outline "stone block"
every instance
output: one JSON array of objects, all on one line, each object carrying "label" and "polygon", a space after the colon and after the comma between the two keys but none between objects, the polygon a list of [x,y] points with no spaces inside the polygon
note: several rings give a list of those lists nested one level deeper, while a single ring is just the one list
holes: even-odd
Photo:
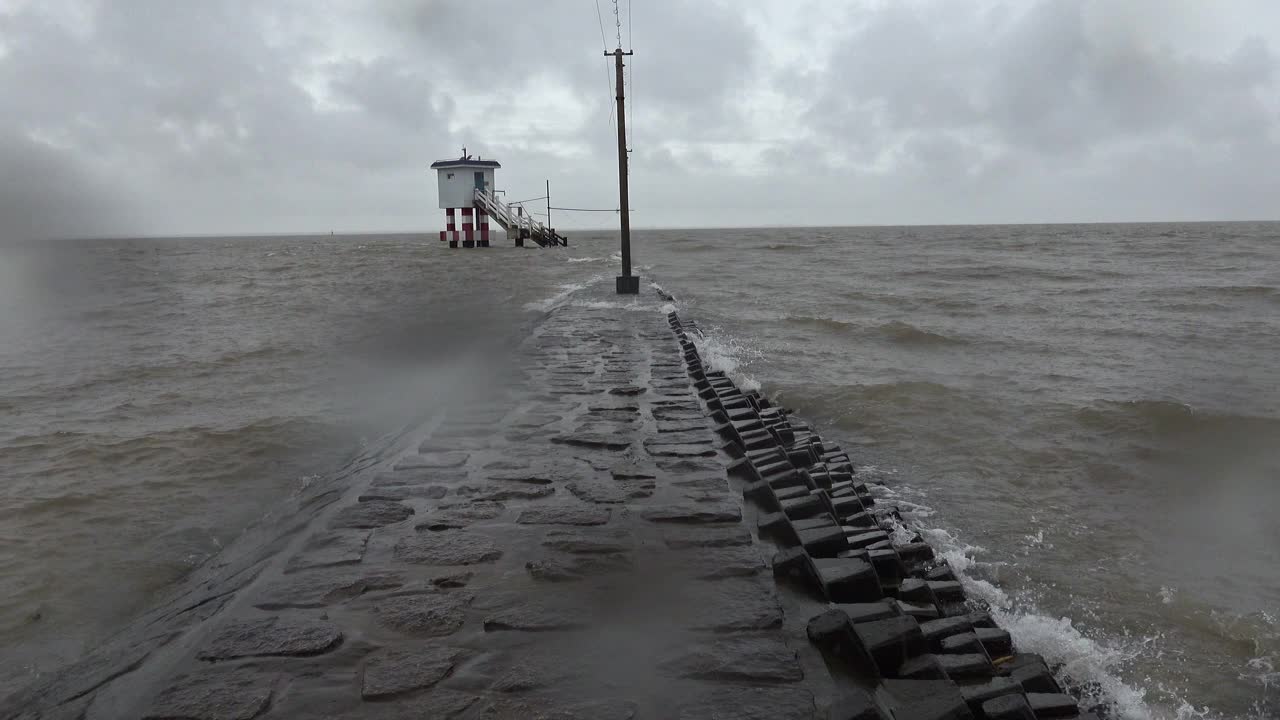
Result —
[{"label": "stone block", "polygon": [[966,632],[950,636],[942,640],[941,645],[941,650],[945,653],[976,654],[980,653],[985,654],[984,648],[977,635],[973,632]]},{"label": "stone block", "polygon": [[880,599],[883,595],[877,574],[869,562],[860,559],[830,558],[813,558],[811,561],[822,591],[829,601],[836,603],[854,603],[871,602]]},{"label": "stone block", "polygon": [[883,681],[876,691],[877,698],[892,714],[895,720],[971,720],[973,716],[956,686],[952,682],[941,680],[913,680],[891,679]]},{"label": "stone block", "polygon": [[979,627],[975,629],[975,635],[989,656],[994,659],[1009,656],[1013,653],[1011,635],[1004,629]]},{"label": "stone block", "polygon": [[861,689],[846,689],[841,692],[832,705],[828,716],[829,720],[888,720],[871,694]]},{"label": "stone block", "polygon": [[780,683],[797,682],[804,678],[795,652],[777,637],[736,637],[713,640],[695,645],[658,664],[664,671],[677,677],[719,681],[732,681],[752,683]]},{"label": "stone block", "polygon": [[1036,720],[1036,717],[1025,697],[1021,694],[1010,693],[1001,695],[993,699],[988,700],[982,703],[982,712],[987,720]]},{"label": "stone block", "polygon": [[1006,676],[1021,684],[1024,690],[1029,693],[1047,693],[1051,694],[1061,692],[1059,685],[1042,657],[1036,654],[1026,653],[1019,653],[1007,662],[1001,664],[999,674]]},{"label": "stone block", "polygon": [[980,717],[982,716],[982,705],[987,701],[1004,695],[1015,694],[1021,695],[1023,691],[1020,685],[1008,678],[1002,677],[995,677],[983,682],[964,684],[960,686],[961,693],[971,710]]},{"label": "stone block", "polygon": [[192,674],[177,677],[158,694],[148,710],[143,713],[144,720],[166,720],[174,718],[197,720],[252,720],[266,711],[271,703],[276,677],[254,667],[235,667],[227,669],[204,670]]},{"label": "stone block", "polygon": [[811,556],[817,558],[833,558],[839,553],[849,548],[843,531],[840,526],[833,524],[826,524],[819,527],[796,531],[800,543]]},{"label": "stone block", "polygon": [[197,654],[200,659],[214,661],[248,657],[283,656],[308,656],[321,654],[337,648],[343,640],[343,634],[335,625],[327,621],[270,617],[265,619],[232,622],[223,627],[208,645]]},{"label": "stone block", "polygon": [[983,679],[992,677],[995,671],[987,655],[983,652],[967,654],[955,654],[945,653],[936,655],[940,664],[949,677],[954,680],[969,679]]},{"label": "stone block", "polygon": [[874,661],[882,676],[890,676],[904,663],[909,659],[923,653],[925,649],[925,643],[918,624],[913,617],[901,616],[863,623],[854,624],[854,633],[867,653]]},{"label": "stone block", "polygon": [[433,686],[448,675],[461,655],[461,651],[443,646],[425,645],[420,648],[408,651],[380,650],[370,655],[365,662],[361,682],[361,696],[366,700],[382,700],[413,691]]},{"label": "stone block", "polygon": [[1027,692],[1026,698],[1037,720],[1044,720],[1048,718],[1075,717],[1078,713],[1078,707],[1076,701],[1071,696],[1064,693],[1049,693]]},{"label": "stone block", "polygon": [[834,609],[843,612],[854,623],[869,622],[899,616],[900,612],[896,606],[885,600],[861,603],[844,603],[832,605]]},{"label": "stone block", "polygon": [[937,656],[932,654],[924,654],[908,660],[899,667],[893,677],[905,679],[926,680],[948,680],[948,675],[944,670]]}]

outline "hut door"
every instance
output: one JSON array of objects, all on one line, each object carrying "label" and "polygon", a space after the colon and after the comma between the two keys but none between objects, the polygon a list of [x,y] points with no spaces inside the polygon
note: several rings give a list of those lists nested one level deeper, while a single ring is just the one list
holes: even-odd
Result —
[{"label": "hut door", "polygon": [[474,184],[475,188],[481,190],[485,189],[485,179],[483,171],[479,171],[474,173]]}]

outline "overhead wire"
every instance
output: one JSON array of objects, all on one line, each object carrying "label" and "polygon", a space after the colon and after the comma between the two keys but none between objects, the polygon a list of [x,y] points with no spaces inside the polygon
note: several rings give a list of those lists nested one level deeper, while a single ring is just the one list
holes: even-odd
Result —
[{"label": "overhead wire", "polygon": [[[608,55],[607,41],[603,27],[603,20],[599,5],[599,0],[595,0],[595,6],[602,43],[602,48],[604,55]],[[607,57],[604,57],[607,85],[610,99],[611,98],[615,95],[613,74],[610,69]],[[609,105],[609,112],[608,123],[610,127],[613,127],[614,102],[610,100]]]}]

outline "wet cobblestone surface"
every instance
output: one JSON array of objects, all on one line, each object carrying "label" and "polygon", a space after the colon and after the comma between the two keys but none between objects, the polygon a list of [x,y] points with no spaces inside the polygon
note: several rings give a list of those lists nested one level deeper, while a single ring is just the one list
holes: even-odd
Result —
[{"label": "wet cobblestone surface", "polygon": [[49,678],[3,707],[19,717],[156,718],[531,718],[814,717],[815,695],[796,654],[808,643],[784,630],[782,606],[766,561],[772,549],[758,544],[743,520],[741,497],[732,492],[713,425],[695,392],[667,317],[663,313],[569,305],[551,311],[519,349],[521,373],[491,398],[406,433],[395,447],[303,498],[292,531],[227,564],[174,606],[143,619],[160,637],[117,642],[60,678]]},{"label": "wet cobblestone surface", "polygon": [[902,525],[896,508],[875,503],[875,486],[856,475],[850,456],[784,410],[702,365],[693,341],[698,329],[652,304],[626,307],[598,284],[547,314],[514,352],[516,371],[484,398],[375,443],[334,476],[315,484],[200,570],[177,592],[87,658],[0,703],[0,718],[94,720],[125,718],[219,720],[293,718],[630,719],[883,720],[1094,718],[1063,693],[1042,658],[1019,652],[926,544]]}]

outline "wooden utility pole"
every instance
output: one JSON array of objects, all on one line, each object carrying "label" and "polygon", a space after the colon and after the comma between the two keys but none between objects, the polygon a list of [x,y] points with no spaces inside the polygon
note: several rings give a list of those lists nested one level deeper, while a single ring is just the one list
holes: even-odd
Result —
[{"label": "wooden utility pole", "polygon": [[552,230],[551,217],[550,195],[549,190],[549,178],[546,181],[546,201],[547,219],[546,223],[547,227],[554,235],[554,231]]},{"label": "wooden utility pole", "polygon": [[628,152],[626,146],[623,55],[633,55],[633,52],[625,52],[619,47],[611,53],[606,52],[605,57],[611,55],[615,58],[616,76],[616,92],[618,123],[618,146],[621,240],[622,275],[616,278],[616,293],[621,294],[639,294],[639,278],[632,275],[630,244],[628,172]]}]

